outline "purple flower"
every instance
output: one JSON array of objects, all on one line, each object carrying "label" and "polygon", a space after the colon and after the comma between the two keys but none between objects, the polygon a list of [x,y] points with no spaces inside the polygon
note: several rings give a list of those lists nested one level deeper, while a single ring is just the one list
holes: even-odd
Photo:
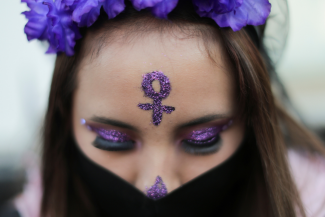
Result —
[{"label": "purple flower", "polygon": [[139,11],[146,8],[151,7],[153,7],[158,3],[162,2],[162,0],[131,0],[131,2],[132,2],[135,9]]},{"label": "purple flower", "polygon": [[177,6],[178,0],[131,0],[135,9],[140,10],[147,8],[150,8],[154,16],[159,17],[157,18],[167,19],[167,15]]},{"label": "purple flower", "polygon": [[152,12],[154,15],[155,16],[162,19],[167,19],[167,15],[177,6],[178,0],[162,0],[162,1],[158,3],[153,7],[152,8]]},{"label": "purple flower", "polygon": [[268,0],[260,0],[256,1],[250,0],[245,0],[243,3],[242,8],[247,14],[247,24],[256,26],[257,25],[263,25],[265,22],[271,11],[271,5]]},{"label": "purple flower", "polygon": [[124,0],[105,0],[103,3],[103,7],[108,16],[109,19],[111,19],[115,17],[122,12],[125,8]]},{"label": "purple flower", "polygon": [[243,27],[247,25],[260,25],[264,24],[270,12],[271,6],[268,0],[193,0],[193,3],[196,8],[198,14],[203,17],[209,17],[215,20],[217,24],[221,27],[231,27],[234,31],[238,31]]},{"label": "purple flower", "polygon": [[72,6],[73,5],[80,0],[62,0],[62,4],[63,3],[68,6]]},{"label": "purple flower", "polygon": [[103,5],[105,11],[107,14],[109,19],[111,19],[115,17],[124,10],[125,7],[124,0],[80,0],[73,3],[72,2],[71,4],[72,0],[64,0],[66,1],[70,1],[70,4],[73,5],[73,12],[72,19],[76,22],[77,22],[80,27],[85,26],[89,27],[90,26],[96,21],[100,13],[100,10]]},{"label": "purple flower", "polygon": [[79,1],[73,5],[74,10],[72,14],[72,19],[76,22],[77,22],[80,27],[85,26],[89,27],[90,26],[96,21],[100,13],[100,9],[102,5],[98,0],[81,0]]},{"label": "purple flower", "polygon": [[[108,19],[112,19],[122,12],[125,8],[124,0],[21,0],[21,2],[25,2],[31,11],[22,12],[28,20],[24,30],[29,41],[35,39],[44,40],[48,40],[50,44],[47,53],[53,53],[64,52],[70,56],[74,54],[74,47],[77,39],[81,38],[78,27],[91,26],[98,18],[102,6],[108,16]],[[235,32],[247,25],[263,25],[270,13],[271,5],[268,0],[192,0],[198,14],[203,17],[211,17],[221,27],[231,27]],[[147,8],[158,18],[167,19],[168,14],[177,6],[179,0],[130,0],[136,10],[141,10]]]},{"label": "purple flower", "polygon": [[60,0],[56,0],[55,2],[48,0],[43,3],[49,7],[49,12],[47,16],[48,18],[48,38],[50,45],[49,49],[48,49],[47,53],[52,53],[65,52],[69,56],[74,55],[74,47],[77,39],[81,38],[78,27],[72,20],[72,10],[65,4]]},{"label": "purple flower", "polygon": [[44,40],[48,40],[50,45],[46,53],[53,53],[64,52],[71,57],[74,53],[74,47],[77,39],[81,38],[77,25],[73,22],[71,18],[72,14],[70,7],[60,0],[52,1],[54,0],[22,0],[22,2],[26,2],[28,6],[31,10],[23,13],[28,20],[28,22],[25,27],[25,32],[27,36],[28,40],[36,39]]},{"label": "purple flower", "polygon": [[193,0],[193,3],[196,9],[196,11],[201,17],[205,17],[209,16],[209,14],[213,13],[214,5],[215,5],[215,1],[211,0]]},{"label": "purple flower", "polygon": [[48,39],[47,38],[47,18],[46,16],[49,10],[48,7],[41,2],[34,0],[22,0],[22,2],[26,2],[28,6],[28,7],[32,10],[23,12],[23,13],[28,20],[27,24],[25,26],[24,31],[27,36],[28,41],[35,39],[44,40]]}]

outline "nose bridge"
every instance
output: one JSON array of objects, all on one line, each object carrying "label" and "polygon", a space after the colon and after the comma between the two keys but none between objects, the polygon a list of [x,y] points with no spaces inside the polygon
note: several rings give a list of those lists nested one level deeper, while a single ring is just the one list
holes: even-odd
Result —
[{"label": "nose bridge", "polygon": [[178,174],[177,168],[175,147],[171,144],[164,140],[152,140],[147,143],[143,143],[143,147],[139,156],[138,175],[135,181],[135,185],[139,190],[144,191],[149,188],[155,183],[157,176],[160,176],[165,184],[168,192],[169,192],[180,186],[180,180]]}]

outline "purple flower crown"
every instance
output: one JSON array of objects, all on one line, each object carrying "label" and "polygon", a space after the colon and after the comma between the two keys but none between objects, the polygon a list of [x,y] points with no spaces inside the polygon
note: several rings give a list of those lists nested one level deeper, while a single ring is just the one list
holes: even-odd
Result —
[{"label": "purple flower crown", "polygon": [[[34,39],[47,40],[50,44],[46,53],[53,53],[64,52],[70,56],[74,55],[74,48],[76,41],[81,38],[79,27],[90,27],[97,19],[100,13],[102,6],[107,15],[110,20],[122,12],[125,8],[124,0],[21,0],[21,2],[26,2],[31,11],[22,12],[28,20],[24,30],[29,41]],[[271,5],[268,0],[187,0],[192,2],[198,14],[202,17],[207,17],[211,18],[221,27],[230,27],[236,32],[246,25],[261,25],[265,23],[271,9]],[[149,9],[153,15],[159,18],[166,19],[168,14],[177,6],[179,0],[130,0],[136,10]]]}]

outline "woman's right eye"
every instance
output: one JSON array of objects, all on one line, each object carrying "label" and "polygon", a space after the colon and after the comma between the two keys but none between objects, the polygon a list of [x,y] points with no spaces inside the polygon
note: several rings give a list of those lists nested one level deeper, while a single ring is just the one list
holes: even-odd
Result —
[{"label": "woman's right eye", "polygon": [[93,141],[93,145],[97,148],[104,150],[111,151],[125,151],[133,149],[135,146],[135,145],[134,141],[119,142],[115,142],[108,140],[101,138],[103,137],[97,136],[94,142]]},{"label": "woman's right eye", "polygon": [[88,125],[88,129],[89,129],[97,133],[97,135],[98,135],[93,143],[93,145],[97,148],[104,150],[111,151],[125,151],[133,149],[135,146],[134,140],[133,142],[128,135],[122,132],[115,130],[107,130],[105,129],[92,127]]}]

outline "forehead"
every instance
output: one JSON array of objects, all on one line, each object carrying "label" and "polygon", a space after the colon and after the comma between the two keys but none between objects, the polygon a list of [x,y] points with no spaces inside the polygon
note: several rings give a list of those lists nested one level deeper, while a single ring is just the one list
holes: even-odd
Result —
[{"label": "forehead", "polygon": [[175,34],[151,32],[126,39],[124,34],[116,33],[101,50],[97,58],[86,56],[81,63],[78,74],[78,87],[76,91],[76,106],[82,107],[85,115],[93,115],[109,117],[140,126],[143,122],[150,123],[151,112],[141,110],[136,106],[140,103],[152,103],[152,99],[145,96],[141,86],[144,74],[156,71],[161,71],[169,78],[171,86],[170,96],[162,100],[162,104],[175,107],[176,111],[169,115],[164,115],[162,122],[175,123],[185,121],[189,118],[194,118],[198,116],[213,113],[229,114],[233,112],[234,96],[235,91],[233,78],[222,52],[221,47],[217,44],[210,45],[213,50],[213,62],[206,51],[204,40],[196,37],[190,38],[175,37]]}]

